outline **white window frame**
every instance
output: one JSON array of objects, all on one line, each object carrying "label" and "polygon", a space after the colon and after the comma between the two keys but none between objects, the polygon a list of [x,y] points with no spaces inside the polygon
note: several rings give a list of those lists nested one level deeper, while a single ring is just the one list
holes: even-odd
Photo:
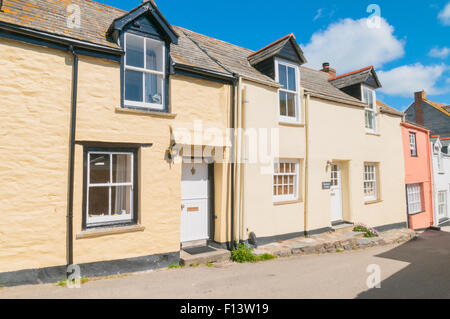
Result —
[{"label": "white window frame", "polygon": [[[364,182],[363,186],[364,196],[364,200],[367,202],[374,201],[378,200],[378,165],[374,163],[365,163],[364,166],[364,171],[363,178]],[[366,187],[366,183],[373,183],[373,187],[374,195],[372,196],[366,196],[365,193],[366,193],[366,189],[370,189]],[[366,169],[366,167],[373,167],[373,172],[373,178],[368,178],[367,180],[367,174],[372,174],[372,173],[369,173]]]},{"label": "white window frame", "polygon": [[[299,66],[296,64],[276,57],[275,62],[275,79],[279,84],[279,65],[283,65],[290,68],[294,68],[296,76],[296,91],[293,91],[282,88],[278,88],[278,107],[279,121],[283,123],[295,123],[297,124],[301,122],[301,95],[300,97],[301,91],[301,82]],[[280,97],[280,92],[284,92],[295,95],[295,117],[287,116],[282,116],[280,112],[281,108]]]},{"label": "white window frame", "polygon": [[[448,192],[445,190],[441,190],[443,191],[438,191],[438,217],[440,220],[441,216],[447,217],[448,203],[447,204]],[[441,213],[441,208],[443,213],[442,215]],[[443,199],[443,201],[440,200]],[[442,194],[442,199],[441,197]]]},{"label": "white window frame", "polygon": [[[274,172],[272,178],[272,192],[273,202],[275,203],[291,201],[295,201],[299,200],[299,192],[300,170],[299,172],[300,162],[297,160],[278,159],[274,163]],[[293,195],[280,195],[274,194],[274,190],[275,186],[280,186],[273,181],[280,176],[294,176]],[[287,172],[281,173],[279,170],[279,164],[282,163],[295,164],[295,173],[289,172],[291,173],[285,173]],[[275,168],[276,165],[278,165],[278,173],[276,173]],[[282,186],[285,186],[284,182]],[[289,186],[289,183],[285,185]]]},{"label": "white window frame", "polygon": [[[137,35],[133,33],[125,33],[124,40],[124,48],[125,52],[124,63],[124,72],[123,79],[124,83],[123,87],[124,105],[126,107],[128,106],[144,108],[160,110],[165,110],[165,100],[166,64],[166,55],[165,42],[154,39]],[[143,73],[143,79],[142,83],[143,87],[143,100],[142,102],[126,100],[125,98],[126,78],[126,71],[129,70]],[[144,68],[137,67],[133,66],[128,66],[126,58],[127,38],[129,36],[142,38],[144,43],[143,53],[144,57]],[[145,74],[149,74],[158,75],[162,77],[161,97],[162,103],[158,104],[145,102],[146,93],[145,86]],[[162,71],[158,71],[146,69],[147,61],[146,57],[147,47],[147,40],[153,41],[158,43],[162,45]]]},{"label": "white window frame", "polygon": [[407,194],[408,214],[412,215],[420,213],[424,211],[423,198],[423,188],[422,184],[408,184],[407,187]]},{"label": "white window frame", "polygon": [[[372,88],[366,85],[361,85],[361,98],[362,102],[366,104],[364,117],[365,121],[365,126],[366,132],[371,133],[377,133],[378,131],[378,116],[376,98],[376,91]],[[364,89],[370,90],[372,94],[373,104],[373,108],[370,108],[369,105],[368,101],[365,100],[364,93]],[[366,117],[367,112],[370,112],[373,117],[373,123],[374,127],[372,128],[368,128],[367,126]]]},{"label": "white window frame", "polygon": [[416,133],[412,132],[409,132],[410,151],[411,156],[414,157],[418,157],[417,146],[417,137]]},{"label": "white window frame", "polygon": [[[134,153],[132,152],[99,151],[87,151],[87,165],[86,210],[86,226],[97,226],[103,224],[133,222],[134,218]],[[109,199],[108,206],[109,216],[95,217],[89,217],[89,192],[90,188],[94,188],[97,187],[109,187]],[[111,205],[112,187],[120,187],[123,186],[131,186],[131,201],[130,205],[131,215],[125,215],[111,216]],[[110,159],[110,183],[90,183],[90,156],[93,155],[109,155]],[[125,183],[113,183],[113,155],[131,155],[131,182]]]}]

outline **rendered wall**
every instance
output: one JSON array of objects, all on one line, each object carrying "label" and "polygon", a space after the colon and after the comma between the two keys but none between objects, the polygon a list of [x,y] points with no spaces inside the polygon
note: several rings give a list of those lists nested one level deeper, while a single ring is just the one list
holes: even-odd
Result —
[{"label": "rendered wall", "polygon": [[[364,110],[358,107],[353,107],[311,97],[309,108],[309,167],[310,171],[308,205],[308,229],[314,230],[330,226],[330,191],[321,189],[322,182],[330,181],[330,168],[328,162],[340,162],[343,166],[343,216],[345,220],[356,223],[361,222],[373,227],[383,226],[398,223],[406,222],[403,151],[400,123],[400,117],[383,114],[378,115],[379,135],[366,134],[364,124]],[[365,162],[373,162],[379,165],[379,200],[369,204],[364,202],[363,175]]]},{"label": "rendered wall", "polygon": [[66,264],[66,207],[67,199],[68,147],[71,99],[72,59],[68,53],[8,40],[0,39],[0,94],[1,98],[0,127],[0,272],[62,265]]},{"label": "rendered wall", "polygon": [[[431,179],[430,164],[430,145],[428,132],[420,129],[416,129],[408,124],[403,124],[402,129],[403,149],[405,161],[405,181],[406,185],[411,184],[423,184],[423,202],[424,212],[413,215],[409,215],[409,226],[413,229],[420,229],[427,228],[433,224],[433,212]],[[416,133],[417,157],[411,157],[409,133]]]},{"label": "rendered wall", "polygon": [[[273,204],[273,175],[265,173],[264,169],[271,168],[272,164],[265,161],[258,155],[258,162],[244,165],[244,194],[243,198],[244,226],[244,240],[248,238],[249,232],[254,232],[257,237],[268,237],[296,233],[304,231],[304,210],[303,195],[305,144],[304,127],[280,125],[278,118],[278,94],[276,88],[270,88],[244,80],[243,84],[246,94],[244,107],[245,129],[266,128],[269,136],[272,128],[279,131],[279,159],[295,159],[300,161],[300,177],[299,200],[294,202],[279,204]],[[245,159],[251,160],[250,145],[247,141]]]}]

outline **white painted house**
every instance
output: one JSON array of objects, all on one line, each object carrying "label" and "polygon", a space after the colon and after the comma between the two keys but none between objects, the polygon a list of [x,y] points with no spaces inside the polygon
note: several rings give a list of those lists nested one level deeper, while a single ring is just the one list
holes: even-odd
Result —
[{"label": "white painted house", "polygon": [[446,139],[441,139],[438,137],[431,138],[432,147],[431,154],[432,158],[433,172],[434,206],[434,214],[435,226],[444,225],[442,224],[450,223],[450,155],[449,148],[450,140]]}]

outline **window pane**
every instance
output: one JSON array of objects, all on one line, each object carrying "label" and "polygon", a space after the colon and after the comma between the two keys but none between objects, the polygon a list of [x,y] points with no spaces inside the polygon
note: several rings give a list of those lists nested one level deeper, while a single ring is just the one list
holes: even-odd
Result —
[{"label": "window pane", "polygon": [[147,103],[158,104],[162,104],[162,89],[163,79],[161,76],[153,74],[145,74],[145,85],[146,95],[145,102]]},{"label": "window pane", "polygon": [[294,68],[289,67],[288,70],[288,89],[292,91],[296,91],[297,90],[296,83],[296,73]]},{"label": "window pane", "polygon": [[125,100],[142,102],[143,100],[143,82],[142,84],[143,78],[143,73],[129,70],[126,70],[125,75]]},{"label": "window pane", "polygon": [[287,70],[286,66],[279,64],[279,82],[282,86],[283,84],[284,89],[287,89]]},{"label": "window pane", "polygon": [[94,154],[90,153],[90,184],[104,184],[110,182],[110,154]]},{"label": "window pane", "polygon": [[113,157],[113,170],[112,174],[113,179],[113,183],[130,183],[132,182],[132,178],[131,174],[132,170],[132,158],[131,154],[114,154]]},{"label": "window pane", "polygon": [[127,65],[137,67],[144,68],[144,38],[139,37],[127,34],[126,37],[126,63]]},{"label": "window pane", "polygon": [[92,217],[109,216],[109,187],[89,187],[89,195],[88,216],[92,218]]},{"label": "window pane", "polygon": [[285,92],[280,92],[280,115],[285,116],[287,115],[287,93]]},{"label": "window pane", "polygon": [[366,128],[370,129],[374,129],[374,125],[373,112],[369,111],[366,110],[365,114],[366,118]]},{"label": "window pane", "polygon": [[287,96],[287,116],[291,117],[295,117],[295,105],[296,105],[295,101],[296,95],[288,93]]},{"label": "window pane", "polygon": [[119,186],[115,187],[112,187],[111,200],[111,216],[119,216],[130,215],[131,219],[132,209],[132,190],[131,186]]},{"label": "window pane", "polygon": [[158,71],[163,72],[163,49],[162,51],[163,46],[161,42],[152,40],[150,39],[146,39],[146,69]]}]

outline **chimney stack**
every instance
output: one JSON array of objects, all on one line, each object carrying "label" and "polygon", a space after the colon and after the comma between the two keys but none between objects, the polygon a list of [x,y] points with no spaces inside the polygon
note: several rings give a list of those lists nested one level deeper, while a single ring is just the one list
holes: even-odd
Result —
[{"label": "chimney stack", "polygon": [[415,92],[415,108],[416,122],[421,125],[424,125],[423,106],[423,102],[427,97],[427,96],[425,91],[421,91],[419,92]]},{"label": "chimney stack", "polygon": [[336,70],[332,68],[330,68],[330,63],[326,62],[323,63],[323,68],[320,70],[323,72],[328,73],[330,78],[336,76]]}]

